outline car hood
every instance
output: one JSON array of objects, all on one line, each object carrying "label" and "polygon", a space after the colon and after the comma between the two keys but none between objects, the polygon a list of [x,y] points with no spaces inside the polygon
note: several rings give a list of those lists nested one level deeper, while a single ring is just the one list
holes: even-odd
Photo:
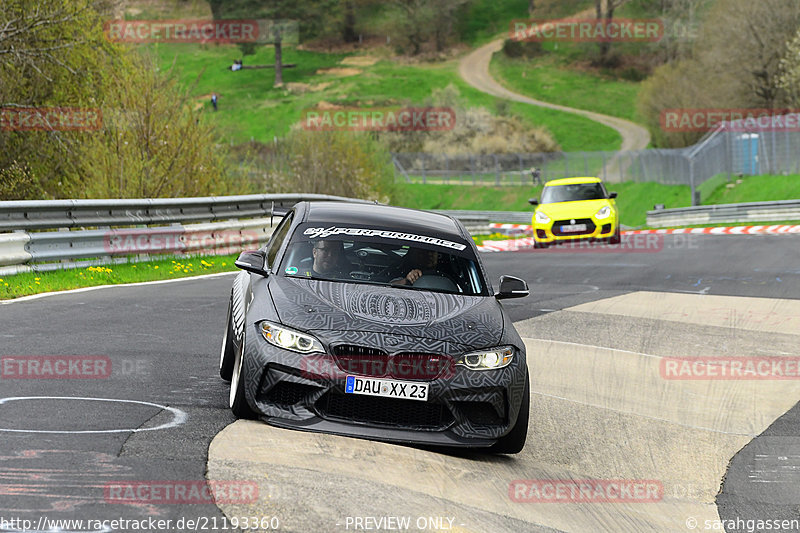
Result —
[{"label": "car hood", "polygon": [[309,332],[324,331],[326,338],[339,337],[334,332],[359,331],[411,337],[433,339],[476,349],[496,345],[503,336],[503,315],[499,304],[494,298],[456,295],[372,285],[332,282],[277,276],[270,282],[270,290],[280,321],[290,327]]},{"label": "car hood", "polygon": [[605,206],[612,206],[608,199],[599,199],[597,200],[586,200],[570,202],[564,202],[544,204],[540,205],[536,210],[544,213],[552,219],[557,220],[577,218],[590,218],[596,214],[598,210]]}]

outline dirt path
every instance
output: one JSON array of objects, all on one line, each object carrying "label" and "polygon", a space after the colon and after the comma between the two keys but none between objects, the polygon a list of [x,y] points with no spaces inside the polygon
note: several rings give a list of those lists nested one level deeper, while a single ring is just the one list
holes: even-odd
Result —
[{"label": "dirt path", "polygon": [[619,132],[622,137],[621,151],[638,150],[646,148],[650,141],[650,135],[648,129],[627,120],[594,112],[567,107],[538,100],[516,93],[500,85],[489,73],[489,66],[492,55],[502,48],[503,40],[498,39],[473,51],[462,59],[459,65],[459,73],[463,80],[480,91],[502,98],[537,106],[571,113],[585,117],[610,127]]}]

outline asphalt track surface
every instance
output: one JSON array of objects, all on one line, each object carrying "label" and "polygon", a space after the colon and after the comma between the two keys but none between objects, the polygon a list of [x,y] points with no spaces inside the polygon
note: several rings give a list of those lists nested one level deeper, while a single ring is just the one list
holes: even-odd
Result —
[{"label": "asphalt track surface", "polygon": [[[217,376],[219,346],[232,275],[69,293],[0,305],[0,356],[96,356],[108,359],[111,372],[96,379],[17,379],[4,372],[0,387],[0,532],[23,531],[16,519],[32,520],[29,530],[56,531],[46,519],[113,520],[173,520],[167,531],[224,529],[222,520],[249,512],[277,519],[281,531],[354,531],[353,517],[404,516],[442,518],[410,531],[703,531],[703,519],[742,520],[741,527],[726,527],[727,531],[748,531],[746,520],[797,519],[800,501],[797,381],[665,383],[644,371],[661,357],[677,355],[800,356],[800,236],[665,236],[657,245],[616,254],[600,249],[579,252],[525,251],[482,254],[493,281],[502,273],[527,279],[532,296],[504,304],[527,343],[533,376],[531,425],[527,448],[518,456],[508,457],[401,446],[276,429],[260,423],[235,422],[227,407],[228,387]],[[507,492],[513,479],[659,479],[665,493],[661,503],[516,503]],[[259,502],[250,506],[139,501],[120,504],[109,491],[129,482],[201,482],[207,479],[246,480],[259,485]],[[89,522],[62,531],[135,531],[134,527],[91,528]],[[177,527],[179,519],[200,519],[199,527]],[[702,521],[695,530],[683,523],[693,515]]]}]

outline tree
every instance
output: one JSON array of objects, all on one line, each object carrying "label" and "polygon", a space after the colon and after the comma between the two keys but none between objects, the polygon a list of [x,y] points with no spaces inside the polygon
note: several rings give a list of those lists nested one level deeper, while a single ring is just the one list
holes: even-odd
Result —
[{"label": "tree", "polygon": [[[755,3],[748,0],[725,0],[715,3],[706,13],[694,47],[678,60],[658,68],[641,89],[638,101],[640,112],[650,127],[654,141],[661,146],[683,146],[697,139],[697,134],[683,132],[679,134],[665,133],[658,128],[660,113],[667,108],[777,108],[792,102],[791,83],[782,81],[791,71],[788,50],[800,24],[800,3],[781,0],[761,0]],[[668,0],[676,5],[680,0]]]},{"label": "tree", "polygon": [[92,0],[39,0],[32,8],[28,0],[5,0],[0,16],[0,106],[8,112],[20,107],[58,107],[83,108],[103,117],[99,129],[72,131],[0,131],[0,195],[13,198],[151,196],[217,194],[226,191],[226,179],[213,136],[186,104],[190,104],[174,81],[160,72],[156,64],[141,57],[138,52],[107,40],[103,33],[103,22],[111,18],[105,3]]},{"label": "tree", "polygon": [[323,21],[337,10],[339,3],[335,0],[209,0],[214,19],[258,19],[270,22],[270,36],[260,36],[259,41],[264,44],[272,44],[275,49],[275,76],[274,87],[283,86],[283,45],[288,44],[296,44],[295,38],[299,41],[307,40],[318,34],[323,26]]},{"label": "tree", "polygon": [[[611,23],[613,19],[615,10],[631,0],[595,0],[595,7],[597,23],[601,22],[607,25]],[[600,51],[598,63],[601,65],[608,65],[610,58],[611,42],[607,40],[599,42],[599,49]]]},{"label": "tree", "polygon": [[131,52],[123,58],[126,64],[110,81],[101,105],[106,110],[103,129],[88,135],[81,146],[81,172],[71,180],[67,190],[70,197],[113,197],[128,198],[205,196],[230,193],[225,178],[224,152],[217,148],[212,125],[204,121],[201,112],[194,109],[194,100],[189,95],[190,88],[181,88],[172,72],[160,72],[154,58]]},{"label": "tree", "polygon": [[779,88],[785,92],[787,104],[793,107],[800,106],[800,29],[795,36],[787,46],[786,53],[779,66],[780,72],[778,83]]},{"label": "tree", "polygon": [[424,45],[433,39],[436,50],[440,52],[446,47],[447,42],[455,32],[458,11],[468,4],[468,0],[391,0],[390,4],[394,7],[397,17],[397,23],[395,27],[395,40],[410,46],[412,55],[420,54]]},{"label": "tree", "polygon": [[433,12],[427,0],[391,0],[391,4],[396,8],[399,16],[399,20],[396,26],[396,40],[407,43],[412,47],[411,55],[417,55],[422,51],[422,46],[427,38],[427,31],[433,19]]},{"label": "tree", "polygon": [[651,45],[658,55],[661,64],[687,57],[691,54],[699,34],[700,17],[715,0],[645,0],[644,9],[653,12],[660,13],[660,17],[664,24],[664,34],[659,41]]},{"label": "tree", "polygon": [[[726,77],[737,89],[739,103],[744,106],[771,108],[785,104],[785,94],[778,83],[781,73],[781,60],[785,57],[787,46],[800,26],[800,2],[781,0],[761,0],[754,2],[747,0],[727,0],[715,5],[710,12],[698,43],[699,56],[706,66],[716,64],[730,74]],[[731,46],[730,35],[735,35],[735,46]]]},{"label": "tree", "polygon": [[[61,1],[55,0],[41,0],[33,6],[24,0],[5,0],[0,15],[0,109],[12,111],[16,108],[49,106],[96,107],[93,96],[102,93],[104,80],[113,68],[113,57],[116,49],[102,35],[102,21],[110,16],[105,2],[90,0]],[[40,197],[42,189],[52,195],[58,195],[65,175],[75,172],[77,155],[86,132],[64,131],[0,131],[0,169],[7,169],[6,175],[24,176],[32,197]],[[25,193],[18,187],[13,194],[18,195]]]},{"label": "tree", "polygon": [[433,32],[435,44],[437,52],[441,52],[445,49],[448,40],[454,34],[457,15],[458,11],[468,3],[468,0],[430,0],[433,13]]},{"label": "tree", "polygon": [[342,32],[342,39],[347,43],[352,43],[357,41],[358,37],[355,30],[356,18],[355,13],[354,0],[342,0],[342,9],[344,13],[344,18]]}]

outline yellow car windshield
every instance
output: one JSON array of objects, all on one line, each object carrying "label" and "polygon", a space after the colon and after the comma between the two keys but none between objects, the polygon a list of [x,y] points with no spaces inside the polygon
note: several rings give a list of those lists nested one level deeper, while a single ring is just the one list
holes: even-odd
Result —
[{"label": "yellow car windshield", "polygon": [[588,200],[606,199],[607,195],[605,190],[601,183],[585,183],[561,185],[546,186],[543,192],[541,204]]}]

